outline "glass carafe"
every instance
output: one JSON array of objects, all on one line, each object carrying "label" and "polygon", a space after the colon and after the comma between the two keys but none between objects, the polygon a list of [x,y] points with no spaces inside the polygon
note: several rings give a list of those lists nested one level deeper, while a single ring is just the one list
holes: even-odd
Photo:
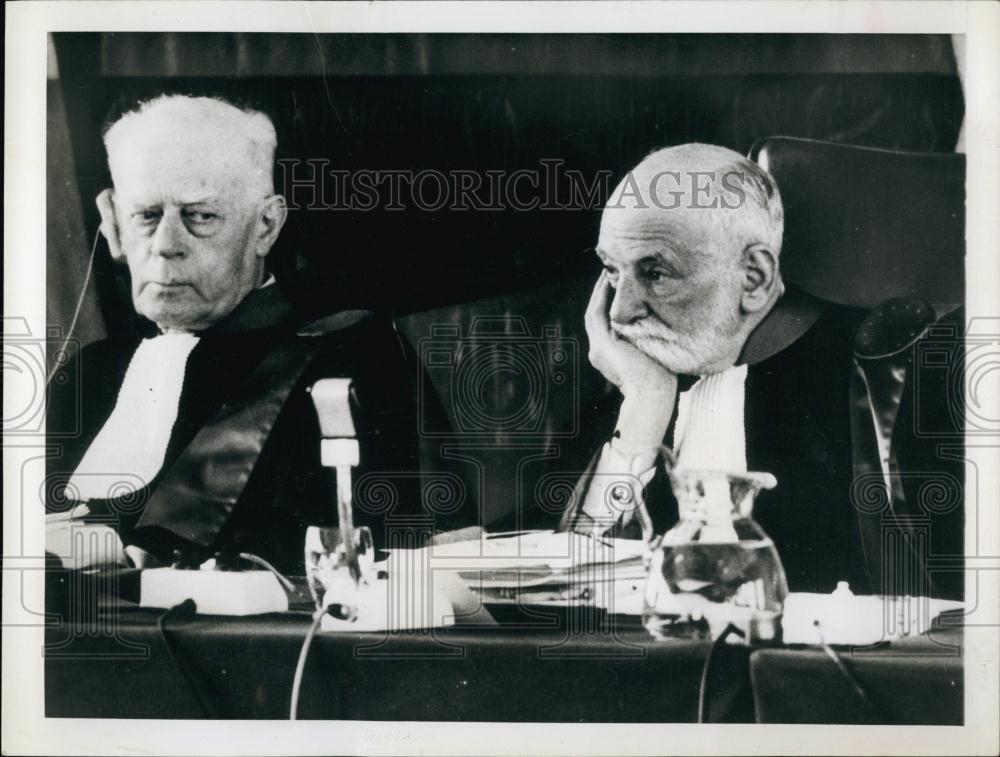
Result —
[{"label": "glass carafe", "polygon": [[759,490],[773,488],[777,482],[772,474],[672,468],[668,465],[672,487],[678,503],[680,518],[677,524],[662,536],[650,541],[650,569],[644,604],[643,624],[657,638],[718,638],[730,623],[738,628],[746,642],[776,641],[780,634],[780,617],[788,590],[784,570],[773,543],[751,516],[753,501]]}]

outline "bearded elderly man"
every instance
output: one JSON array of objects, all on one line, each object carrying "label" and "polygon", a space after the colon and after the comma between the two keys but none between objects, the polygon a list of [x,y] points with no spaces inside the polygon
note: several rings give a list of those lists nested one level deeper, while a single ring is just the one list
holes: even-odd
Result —
[{"label": "bearded elderly man", "polygon": [[[76,358],[80,385],[53,386],[49,399],[49,421],[80,410],[81,435],[65,443],[50,464],[50,507],[65,511],[76,499],[87,503],[75,510],[114,524],[130,557],[140,566],[170,561],[177,549],[195,563],[226,547],[248,551],[289,570],[301,563],[306,525],[336,522],[320,459],[320,435],[316,414],[306,390],[318,378],[340,376],[354,379],[355,422],[361,446],[362,473],[417,471],[416,422],[404,352],[390,321],[350,310],[305,328],[264,263],[286,220],[285,200],[273,190],[276,132],[268,116],[215,99],[163,95],[114,122],[104,135],[113,185],[97,198],[104,233],[113,258],[128,265],[134,309],[149,322],[150,337],[125,346],[106,341],[87,346]],[[362,523],[379,532],[388,512],[360,512]],[[407,491],[396,506],[411,507],[420,500]]]},{"label": "bearded elderly man", "polygon": [[[615,430],[578,486],[577,506],[566,512],[562,527],[583,531],[630,530],[623,524],[634,498],[643,496],[658,534],[677,520],[677,506],[662,470],[657,471],[660,444],[673,448],[679,466],[694,469],[770,472],[777,477],[777,487],[758,496],[753,515],[778,546],[792,591],[831,591],[839,580],[847,580],[855,592],[870,591],[856,514],[851,503],[852,464],[848,407],[852,338],[864,313],[818,300],[782,282],[779,266],[784,212],[774,180],[755,163],[726,148],[690,143],[649,154],[618,186],[603,212],[597,249],[604,266],[585,316],[591,362],[622,394]],[[623,473],[635,483],[632,487],[613,487]]]}]

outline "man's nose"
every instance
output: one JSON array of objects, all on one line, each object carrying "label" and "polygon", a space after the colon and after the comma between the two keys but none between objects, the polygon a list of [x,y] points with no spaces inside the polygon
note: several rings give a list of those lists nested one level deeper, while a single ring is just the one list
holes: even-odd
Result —
[{"label": "man's nose", "polygon": [[186,243],[184,237],[186,230],[179,214],[164,213],[152,238],[150,251],[154,255],[166,258],[180,257],[186,254]]},{"label": "man's nose", "polygon": [[647,315],[647,308],[637,283],[626,277],[620,277],[609,312],[609,320],[621,324],[627,324]]}]

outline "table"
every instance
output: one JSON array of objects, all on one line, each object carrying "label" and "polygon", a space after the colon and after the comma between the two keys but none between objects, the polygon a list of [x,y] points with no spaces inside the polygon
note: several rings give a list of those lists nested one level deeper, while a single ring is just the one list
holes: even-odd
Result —
[{"label": "table", "polygon": [[[525,722],[548,721],[683,722],[696,720],[700,678],[709,644],[685,639],[665,645],[653,643],[641,628],[573,629],[553,614],[548,627],[450,628],[431,632],[317,635],[304,674],[299,714],[300,718]],[[304,614],[233,618],[196,617],[171,619],[166,628],[183,671],[169,658],[156,625],[157,611],[122,610],[115,625],[99,633],[82,633],[69,627],[49,630],[46,660],[46,715],[51,717],[218,718],[287,718],[294,665],[311,618]],[[712,663],[719,690],[713,694],[711,717],[718,720],[752,720],[752,704],[745,648],[729,647]]]},{"label": "table", "polygon": [[961,648],[962,632],[960,628],[952,628],[920,637],[907,638],[882,647],[840,650],[845,662],[864,687],[875,708],[866,707],[845,679],[834,672],[834,662],[822,651],[815,648],[757,650],[749,660],[757,723],[804,723],[961,725],[964,720],[964,696]]},{"label": "table", "polygon": [[[535,608],[529,612],[498,614],[499,627],[460,626],[428,632],[318,634],[312,648],[303,678],[300,719],[541,722],[696,722],[703,667],[711,645],[701,640],[652,641],[635,620]],[[121,602],[63,618],[46,629],[45,702],[47,717],[287,719],[293,671],[311,617],[305,612],[242,618],[201,616],[171,617],[165,622],[165,638],[174,650],[170,655],[156,623],[162,613]],[[961,724],[963,712],[962,629],[950,629],[932,636],[909,639],[878,651],[842,650],[842,655],[875,704],[876,711],[868,710],[829,657],[818,648],[751,648],[729,645],[718,646],[708,673],[705,719],[712,722]]]}]

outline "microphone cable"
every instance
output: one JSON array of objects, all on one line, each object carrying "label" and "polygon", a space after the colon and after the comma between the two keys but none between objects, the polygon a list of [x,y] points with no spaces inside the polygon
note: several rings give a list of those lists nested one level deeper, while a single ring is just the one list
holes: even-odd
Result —
[{"label": "microphone cable", "polygon": [[[84,282],[76,303],[71,321],[65,337],[59,349],[59,355],[63,354],[75,331],[84,300],[92,277],[98,241],[101,234],[99,229],[95,234],[94,239],[88,261]],[[57,357],[49,370],[46,381],[46,387],[48,387],[60,366],[61,362]]]},{"label": "microphone cable", "polygon": [[306,662],[313,639],[320,627],[323,617],[327,615],[341,620],[352,621],[356,619],[356,608],[338,603],[331,603],[315,612],[312,623],[303,641],[294,676],[291,696],[289,720],[294,721],[298,719],[298,708],[301,686]]},{"label": "microphone cable", "polygon": [[817,619],[813,621],[820,638],[820,645],[824,652],[834,663],[838,671],[852,689],[856,695],[864,704],[869,713],[873,718],[875,723],[891,723],[883,715],[881,711],[859,680],[850,669],[839,653],[824,640],[821,624]]},{"label": "microphone cable", "polygon": [[713,641],[707,652],[702,671],[699,688],[697,718],[697,723],[701,724],[705,723],[706,711],[708,696],[708,683],[711,666],[714,657],[719,647],[726,642],[729,636],[734,633],[744,639],[745,633],[733,624],[729,623],[720,636]]},{"label": "microphone cable", "polygon": [[289,720],[295,721],[297,719],[301,685],[307,657],[314,637],[319,628],[323,618],[327,612],[327,608],[323,608],[315,613],[310,627],[304,639],[300,652],[294,676],[291,696]]}]

